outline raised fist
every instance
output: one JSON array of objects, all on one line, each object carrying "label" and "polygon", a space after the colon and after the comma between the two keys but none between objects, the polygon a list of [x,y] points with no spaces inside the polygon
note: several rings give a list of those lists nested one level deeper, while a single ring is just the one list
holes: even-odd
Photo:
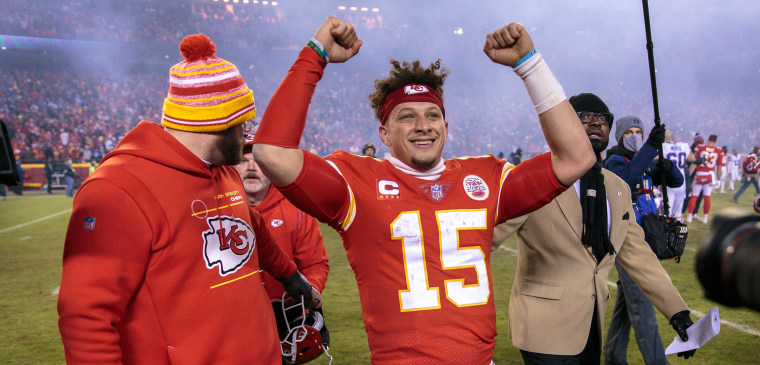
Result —
[{"label": "raised fist", "polygon": [[533,42],[521,23],[511,23],[486,35],[486,41],[483,50],[486,54],[493,62],[512,67],[523,57],[534,49]]},{"label": "raised fist", "polygon": [[342,63],[356,55],[363,43],[358,37],[352,25],[333,16],[329,16],[317,30],[314,36],[323,46],[331,63]]}]

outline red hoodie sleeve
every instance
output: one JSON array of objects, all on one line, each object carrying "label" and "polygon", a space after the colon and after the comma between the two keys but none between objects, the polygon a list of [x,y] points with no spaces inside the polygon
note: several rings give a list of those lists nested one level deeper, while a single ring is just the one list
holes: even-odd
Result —
[{"label": "red hoodie sleeve", "polygon": [[143,213],[129,193],[104,180],[96,179],[85,185],[76,195],[64,245],[62,278],[58,302],[59,326],[67,363],[122,364],[122,358],[116,326],[123,318],[127,305],[142,284],[151,251],[152,230]]},{"label": "red hoodie sleeve", "polygon": [[329,269],[328,260],[321,233],[318,226],[316,219],[298,210],[299,222],[297,233],[298,236],[293,248],[294,260],[299,270],[307,279],[315,289],[321,293],[323,291],[327,278]]},{"label": "red hoodie sleeve", "polygon": [[249,206],[253,228],[256,235],[256,245],[259,261],[260,268],[276,278],[283,278],[294,273],[297,269],[295,264],[281,248],[271,235],[268,228],[259,212]]}]

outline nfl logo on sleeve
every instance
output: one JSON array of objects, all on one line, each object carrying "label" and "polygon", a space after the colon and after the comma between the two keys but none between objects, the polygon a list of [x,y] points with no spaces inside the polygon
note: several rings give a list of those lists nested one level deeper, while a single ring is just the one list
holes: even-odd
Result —
[{"label": "nfl logo on sleeve", "polygon": [[95,218],[93,217],[88,217],[90,216],[86,217],[85,217],[83,221],[82,228],[87,231],[90,231],[94,229],[95,227]]}]

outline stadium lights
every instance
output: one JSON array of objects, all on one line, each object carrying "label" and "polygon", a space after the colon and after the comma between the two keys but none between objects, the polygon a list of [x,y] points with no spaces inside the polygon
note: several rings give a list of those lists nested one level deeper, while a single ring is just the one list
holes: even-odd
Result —
[{"label": "stadium lights", "polygon": [[234,3],[238,3],[240,1],[238,0],[233,0]]},{"label": "stadium lights", "polygon": [[269,3],[269,2],[265,0],[263,1],[262,2],[263,5],[268,5]]},{"label": "stadium lights", "polygon": [[376,13],[380,12],[380,9],[376,7],[371,8],[367,7],[363,7],[353,6],[348,7],[344,5],[339,5],[337,10],[346,11],[346,10],[355,11],[369,12],[370,11]]},{"label": "stadium lights", "polygon": [[454,34],[461,35],[463,34],[463,29],[460,27],[456,27],[454,30]]},{"label": "stadium lights", "polygon": [[273,6],[277,6],[278,4],[278,2],[274,1],[272,1],[271,4]]},{"label": "stadium lights", "polygon": [[245,4],[248,4],[249,2],[249,0],[243,0],[244,5]]}]

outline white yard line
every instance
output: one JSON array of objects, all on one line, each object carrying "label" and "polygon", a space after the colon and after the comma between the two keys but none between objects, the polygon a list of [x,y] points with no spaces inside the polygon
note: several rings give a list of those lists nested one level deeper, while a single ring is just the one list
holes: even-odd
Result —
[{"label": "white yard line", "polygon": [[52,214],[38,219],[24,223],[11,227],[0,230],[0,234],[20,228],[29,225],[43,221],[60,215],[68,213],[72,211],[72,209],[68,209],[63,211]]},{"label": "white yard line", "polygon": [[[731,322],[721,319],[722,324],[736,329],[754,336],[760,336],[760,331],[751,327],[744,325]],[[696,317],[701,318],[706,314],[695,310],[690,310],[691,314],[692,314]],[[517,250],[515,249],[503,246],[498,247],[512,253],[517,254]],[[617,284],[611,281],[607,281],[608,286],[613,289],[617,291]]]}]

